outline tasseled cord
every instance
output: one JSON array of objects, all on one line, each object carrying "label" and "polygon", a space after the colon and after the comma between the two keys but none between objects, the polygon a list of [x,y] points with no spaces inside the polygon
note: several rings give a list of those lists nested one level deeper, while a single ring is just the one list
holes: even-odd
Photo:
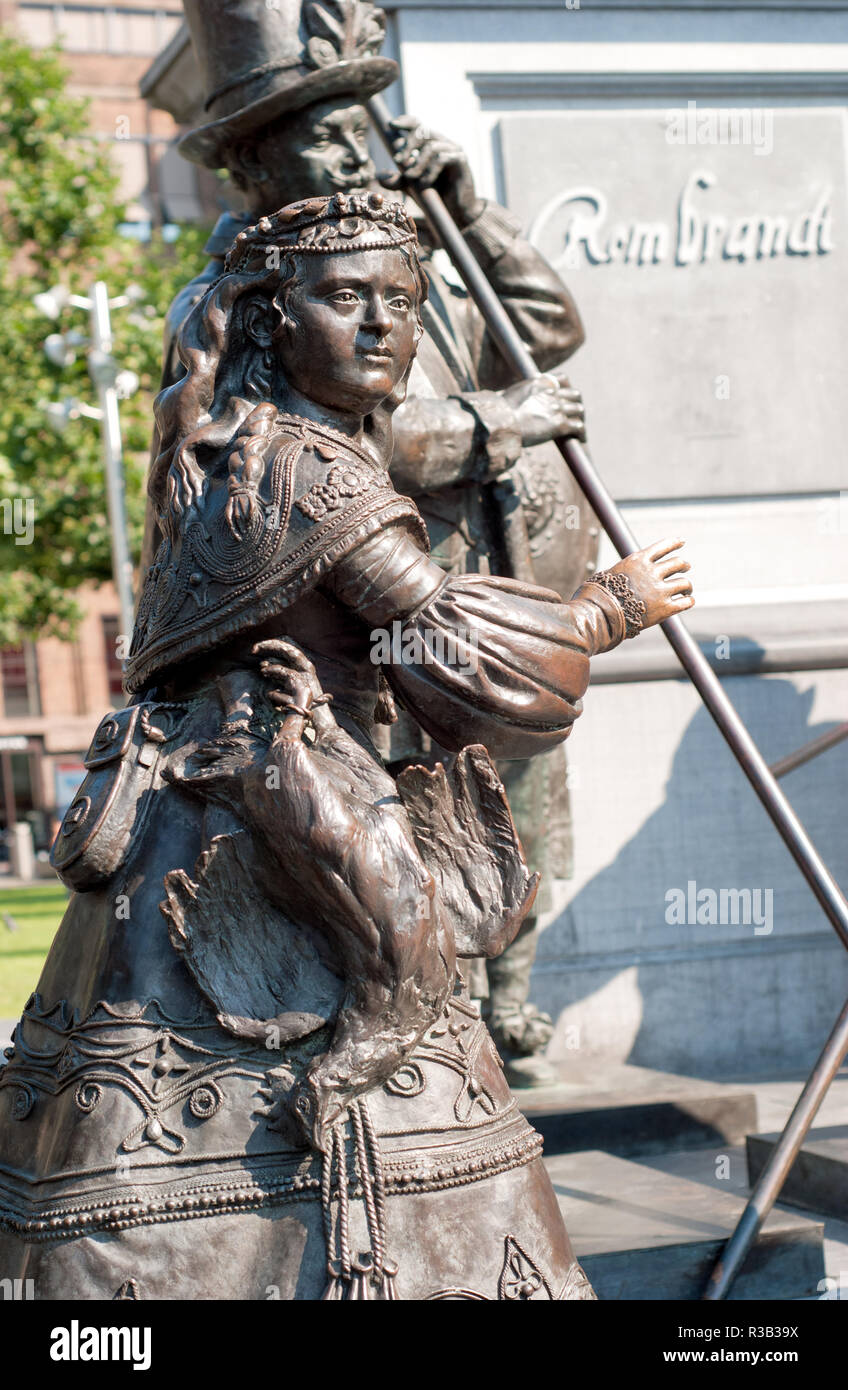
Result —
[{"label": "tasseled cord", "polygon": [[[358,1171],[364,1197],[371,1250],[352,1258],[349,1243],[349,1185],[344,1121],[340,1121],[333,1127],[323,1159],[321,1195],[329,1279],[322,1301],[360,1300],[397,1301],[396,1280],[398,1265],[385,1257],[385,1192],[380,1153],[366,1101],[353,1102],[349,1111]],[[336,1225],[337,1245],[334,1239],[332,1213],[334,1159],[337,1181],[338,1217]]]}]

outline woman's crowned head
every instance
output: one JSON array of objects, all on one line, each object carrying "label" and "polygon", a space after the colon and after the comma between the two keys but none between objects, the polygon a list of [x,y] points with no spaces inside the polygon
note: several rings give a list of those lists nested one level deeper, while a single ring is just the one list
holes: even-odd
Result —
[{"label": "woman's crowned head", "polygon": [[158,397],[155,409],[162,447],[151,477],[150,493],[162,508],[165,478],[170,467],[172,503],[174,499],[174,473],[197,484],[204,469],[201,451],[226,449],[248,414],[263,400],[295,412],[309,402],[354,421],[382,406],[389,412],[405,397],[406,380],[423,330],[420,313],[428,282],[419,260],[415,225],[402,205],[377,192],[314,198],[293,204],[243,230],[229,251],[222,273],[190,313],[177,344],[187,375]]}]

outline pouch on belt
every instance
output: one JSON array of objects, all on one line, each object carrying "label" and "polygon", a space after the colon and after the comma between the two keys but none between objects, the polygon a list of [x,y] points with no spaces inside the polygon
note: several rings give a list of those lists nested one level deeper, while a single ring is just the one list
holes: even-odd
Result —
[{"label": "pouch on belt", "polygon": [[79,892],[89,891],[105,883],[125,861],[134,838],[141,834],[150,809],[162,746],[172,735],[151,722],[154,715],[163,715],[168,723],[175,707],[143,702],[108,714],[99,724],[83,763],[88,772],[64,818],[50,854],[50,862],[65,885]]}]

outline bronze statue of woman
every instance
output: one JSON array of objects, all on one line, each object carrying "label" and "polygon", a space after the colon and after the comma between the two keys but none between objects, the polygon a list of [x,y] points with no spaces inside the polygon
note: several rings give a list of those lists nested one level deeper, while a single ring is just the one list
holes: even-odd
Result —
[{"label": "bronze statue of woman", "polygon": [[[156,401],[161,450],[153,481],[164,539],[144,585],[126,677],[134,702],[100,724],[87,759],[88,774],[57,838],[53,863],[75,892],[0,1076],[0,1213],[3,1266],[35,1281],[36,1297],[249,1298],[504,1299],[590,1299],[540,1157],[541,1142],[514,1104],[489,1037],[462,979],[462,959],[501,952],[517,932],[535,893],[492,758],[523,758],[554,747],[569,734],[588,683],[590,657],[693,602],[677,539],[652,546],[584,584],[572,601],[517,581],[477,575],[450,578],[428,558],[426,533],[413,502],[396,494],[387,471],[392,411],[402,401],[428,291],[405,210],[373,193],[306,200],[244,230],[180,336],[186,375]],[[393,781],[372,742],[375,721],[391,721],[395,698],[452,756],[446,769],[410,768]]]}]

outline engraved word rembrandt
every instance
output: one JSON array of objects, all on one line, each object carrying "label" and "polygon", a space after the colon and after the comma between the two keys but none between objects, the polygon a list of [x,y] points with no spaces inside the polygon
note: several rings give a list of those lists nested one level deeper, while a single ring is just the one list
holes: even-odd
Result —
[{"label": "engraved word rembrandt", "polygon": [[[606,465],[605,482],[618,499],[734,497],[747,493],[752,477],[772,495],[797,491],[799,449],[811,462],[804,484],[811,492],[839,492],[846,412],[841,387],[848,365],[841,313],[848,282],[844,229],[848,223],[845,127],[840,112],[822,107],[774,107],[772,155],[762,158],[754,144],[670,143],[664,108],[633,110],[623,121],[619,109],[507,113],[499,121],[504,198],[526,217],[535,246],[566,274],[580,306],[590,348],[580,360],[580,386],[592,406],[592,450]],[[831,403],[801,417],[793,402],[803,397]],[[730,384],[729,392],[716,389],[719,376]]]},{"label": "engraved word rembrandt", "polygon": [[821,256],[833,250],[831,187],[823,187],[812,206],[790,213],[752,212],[730,217],[703,200],[703,190],[718,190],[716,175],[701,169],[690,175],[678,199],[675,220],[619,222],[610,225],[608,198],[597,188],[564,189],[545,205],[534,221],[530,237],[543,240],[551,219],[565,222],[557,264],[574,270],[582,264],[599,265],[615,262],[635,266],[673,262],[677,267],[717,261],[745,261],[781,256]]}]

